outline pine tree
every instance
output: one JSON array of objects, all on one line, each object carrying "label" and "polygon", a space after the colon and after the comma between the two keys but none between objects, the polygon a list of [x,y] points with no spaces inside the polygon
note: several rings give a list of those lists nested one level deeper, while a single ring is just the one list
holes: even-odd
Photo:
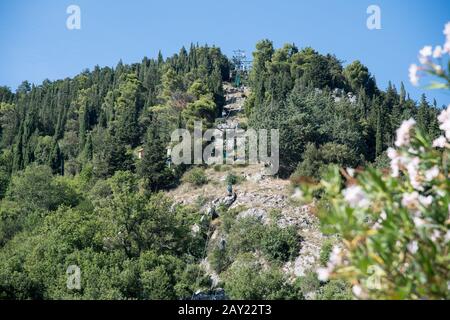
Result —
[{"label": "pine tree", "polygon": [[382,121],[382,117],[380,108],[378,108],[377,116],[376,135],[375,139],[376,139],[375,153],[376,157],[380,156],[383,150],[383,140]]},{"label": "pine tree", "polygon": [[58,142],[55,139],[53,142],[53,147],[51,152],[49,161],[49,165],[52,169],[53,173],[63,173],[63,157],[60,150]]},{"label": "pine tree", "polygon": [[84,147],[84,152],[83,150],[84,157],[87,161],[91,161],[93,158],[93,146],[91,133],[87,135],[86,143]]},{"label": "pine tree", "polygon": [[120,142],[126,145],[130,145],[133,147],[137,146],[139,142],[140,131],[139,120],[138,122],[139,113],[142,107],[141,94],[142,87],[140,82],[134,74],[128,74],[124,77],[123,81],[119,87],[117,94],[117,100],[115,105],[116,109],[116,133]]},{"label": "pine tree", "polygon": [[424,132],[428,132],[429,118],[429,108],[428,101],[427,103],[425,94],[422,94],[420,103],[417,114],[417,124],[418,128]]},{"label": "pine tree", "polygon": [[139,175],[144,178],[147,189],[154,191],[160,190],[171,184],[172,176],[170,169],[166,166],[166,145],[159,133],[159,121],[153,116],[152,122],[147,131],[143,153],[143,157],[139,163],[138,170]]}]

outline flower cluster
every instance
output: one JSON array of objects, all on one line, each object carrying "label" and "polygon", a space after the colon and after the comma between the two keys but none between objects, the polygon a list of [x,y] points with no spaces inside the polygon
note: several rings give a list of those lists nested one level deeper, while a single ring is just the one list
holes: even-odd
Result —
[{"label": "flower cluster", "polygon": [[[438,120],[444,135],[433,141],[421,133],[413,119],[405,121],[398,130],[394,148],[389,148],[388,155],[391,161],[391,169],[389,174],[371,168],[358,174],[348,175],[336,168],[332,169],[327,177],[317,186],[307,186],[302,189],[306,201],[310,201],[318,188],[322,189],[323,199],[318,202],[320,215],[324,231],[339,234],[342,239],[341,243],[333,249],[328,264],[317,270],[318,280],[325,281],[334,278],[344,278],[352,284],[355,298],[394,298],[433,299],[450,298],[450,291],[447,284],[450,280],[450,160],[450,106],[439,115]],[[341,188],[344,183],[347,187]]]},{"label": "flower cluster", "polygon": [[446,40],[443,46],[439,45],[433,48],[432,46],[428,45],[422,48],[419,52],[419,56],[418,58],[421,65],[414,64],[410,65],[409,72],[409,78],[411,83],[416,86],[419,85],[419,80],[423,73],[430,74],[445,80],[445,83],[435,83],[430,87],[439,88],[450,88],[450,68],[446,74],[443,66],[446,55],[450,55],[450,21],[445,26],[443,32],[446,38]]}]

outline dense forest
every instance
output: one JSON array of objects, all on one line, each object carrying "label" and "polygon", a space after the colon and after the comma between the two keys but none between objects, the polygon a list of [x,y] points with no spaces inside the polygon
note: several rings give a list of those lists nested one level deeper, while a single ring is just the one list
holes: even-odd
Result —
[{"label": "dense forest", "polygon": [[418,126],[433,137],[439,135],[439,127],[436,117],[440,110],[434,101],[431,105],[423,95],[418,105],[408,96],[402,83],[399,92],[391,82],[385,92],[377,87],[375,78],[361,62],[355,61],[344,68],[341,61],[332,55],[322,55],[311,48],[298,49],[295,45],[288,44],[279,49],[275,50],[271,41],[265,40],[257,43],[249,82],[252,89],[252,94],[247,101],[246,109],[251,127],[258,128],[280,128],[280,175],[289,177],[293,172],[301,176],[319,177],[321,168],[331,163],[353,168],[374,163],[382,167],[387,165],[387,158],[384,151],[395,141],[395,131],[403,121],[412,117],[417,119]]},{"label": "dense forest", "polygon": [[[223,82],[232,81],[234,64],[216,47],[192,45],[171,57],[144,58],[141,63],[126,65],[121,62],[114,68],[107,67],[84,71],[73,78],[55,81],[46,80],[39,86],[24,81],[15,92],[0,86],[0,298],[17,299],[170,299],[189,298],[199,290],[208,290],[211,282],[200,266],[208,230],[206,222],[196,234],[190,228],[202,216],[197,207],[175,205],[162,191],[176,186],[187,167],[168,168],[166,148],[174,128],[191,128],[193,121],[200,120],[210,128],[221,114],[224,103]],[[280,128],[280,177],[308,176],[317,179],[325,166],[331,163],[346,167],[375,165],[382,168],[388,164],[385,150],[394,143],[395,130],[404,119],[414,117],[422,130],[434,138],[440,133],[436,118],[439,108],[434,101],[431,105],[424,95],[418,104],[409,97],[402,84],[399,90],[391,83],[385,91],[378,88],[374,77],[362,63],[355,61],[346,66],[333,55],[323,55],[310,48],[298,49],[294,44],[275,49],[271,41],[263,40],[256,45],[252,68],[244,82],[252,89],[244,107],[250,128]],[[232,268],[225,287],[232,298],[303,298],[302,288],[309,279],[289,284],[279,270],[267,270],[259,274],[254,283],[247,283],[254,271],[247,265],[241,269]],[[288,260],[296,241],[292,231],[273,229],[263,231],[251,221],[235,230],[237,239],[251,229],[246,244],[257,233],[264,251],[275,260]],[[77,264],[83,271],[83,287],[75,291],[66,289],[67,266]],[[143,159],[137,156],[138,148],[143,148]],[[272,239],[279,239],[284,245],[278,246]],[[236,249],[245,245],[236,240]],[[276,256],[271,249],[281,250]]]}]

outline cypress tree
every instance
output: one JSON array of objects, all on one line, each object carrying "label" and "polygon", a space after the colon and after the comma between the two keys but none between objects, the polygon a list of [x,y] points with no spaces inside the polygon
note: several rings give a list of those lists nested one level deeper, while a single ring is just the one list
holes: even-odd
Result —
[{"label": "cypress tree", "polygon": [[376,138],[375,154],[377,158],[382,153],[383,149],[383,141],[382,122],[381,111],[379,107],[378,106],[377,118],[376,131],[376,135],[375,140]]},{"label": "cypress tree", "polygon": [[87,161],[91,161],[93,158],[93,146],[91,134],[88,134],[87,136],[86,143],[84,147],[83,154],[84,152],[84,157]]},{"label": "cypress tree", "polygon": [[168,186],[171,182],[172,177],[171,172],[167,167],[166,162],[166,146],[159,132],[160,122],[152,116],[152,122],[147,131],[145,142],[143,150],[144,153],[138,167],[138,172],[140,176],[144,178],[147,189],[154,191],[160,190]]}]

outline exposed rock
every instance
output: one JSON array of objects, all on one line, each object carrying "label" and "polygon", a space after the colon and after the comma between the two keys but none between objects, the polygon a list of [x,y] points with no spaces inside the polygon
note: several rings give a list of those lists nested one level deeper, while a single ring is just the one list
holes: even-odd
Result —
[{"label": "exposed rock", "polygon": [[206,209],[206,214],[212,217],[213,219],[218,217],[217,209],[221,206],[223,206],[228,209],[232,204],[236,201],[237,195],[234,191],[233,194],[229,196],[221,197],[218,198],[211,202],[210,206]]},{"label": "exposed rock", "polygon": [[217,208],[222,205],[226,207],[227,208],[231,206],[235,201],[237,197],[237,195],[234,191],[232,195],[220,198],[217,199],[212,202],[212,206],[213,204],[215,208]]},{"label": "exposed rock", "polygon": [[250,217],[254,217],[261,221],[261,222],[266,223],[267,219],[267,213],[264,209],[258,208],[252,208],[238,214],[237,219],[240,219]]},{"label": "exposed rock", "polygon": [[200,230],[200,228],[198,224],[194,224],[191,228],[192,235],[193,233],[194,235],[198,233]]}]

